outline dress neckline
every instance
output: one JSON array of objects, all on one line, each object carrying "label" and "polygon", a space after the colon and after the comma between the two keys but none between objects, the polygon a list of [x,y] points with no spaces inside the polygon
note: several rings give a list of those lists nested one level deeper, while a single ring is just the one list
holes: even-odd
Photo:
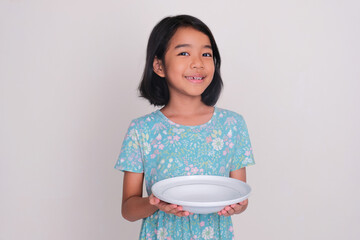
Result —
[{"label": "dress neckline", "polygon": [[214,110],[212,116],[208,122],[198,125],[184,125],[176,123],[172,121],[161,112],[160,109],[156,111],[164,120],[172,125],[174,125],[178,127],[191,128],[203,127],[211,123],[215,118],[217,114],[217,107],[214,106]]}]

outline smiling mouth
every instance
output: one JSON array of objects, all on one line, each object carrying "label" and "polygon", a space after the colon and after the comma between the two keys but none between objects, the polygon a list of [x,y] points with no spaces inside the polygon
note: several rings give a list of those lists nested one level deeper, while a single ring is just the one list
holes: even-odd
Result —
[{"label": "smiling mouth", "polygon": [[206,77],[202,76],[185,76],[186,79],[192,82],[199,83],[197,82],[202,82],[202,80]]}]

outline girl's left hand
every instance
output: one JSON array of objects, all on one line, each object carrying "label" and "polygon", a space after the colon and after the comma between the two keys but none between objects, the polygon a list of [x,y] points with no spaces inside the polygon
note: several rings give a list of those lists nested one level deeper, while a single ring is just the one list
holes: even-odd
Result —
[{"label": "girl's left hand", "polygon": [[234,214],[239,214],[246,210],[246,209],[248,205],[248,201],[247,199],[239,203],[230,205],[225,207],[224,209],[218,212],[219,215],[228,216],[230,216]]}]

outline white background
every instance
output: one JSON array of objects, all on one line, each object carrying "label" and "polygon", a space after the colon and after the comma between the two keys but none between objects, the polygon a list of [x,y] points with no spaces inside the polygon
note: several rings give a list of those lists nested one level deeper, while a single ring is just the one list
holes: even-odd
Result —
[{"label": "white background", "polygon": [[174,1],[76,0],[29,1],[21,0],[0,0],[0,7],[0,217],[0,240],[26,239],[37,240],[88,239],[138,239],[141,221],[130,223],[121,218],[122,173],[113,169],[118,156],[124,135],[131,120],[154,110],[146,101],[139,98],[136,90],[143,71],[147,40],[153,26],[165,16],[184,13],[193,15],[204,21],[214,33],[222,58],[222,72],[225,88],[217,106],[239,112],[245,117],[254,149],[256,165],[248,168],[248,181],[253,190],[248,210],[243,214],[233,217],[236,239],[300,240],[305,239],[360,239],[360,207],[359,180],[360,160],[360,44],[360,5],[358,1],[308,0],[197,1],[189,0]]}]

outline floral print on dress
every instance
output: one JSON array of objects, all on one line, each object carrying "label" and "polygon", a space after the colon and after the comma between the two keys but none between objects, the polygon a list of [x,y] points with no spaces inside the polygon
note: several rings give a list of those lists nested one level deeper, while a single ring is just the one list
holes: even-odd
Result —
[{"label": "floral print on dress", "polygon": [[202,235],[203,239],[207,240],[209,239],[213,239],[214,235],[214,231],[212,227],[207,227],[203,230]]},{"label": "floral print on dress", "polygon": [[[253,153],[246,125],[242,116],[234,112],[215,107],[212,118],[207,123],[197,126],[185,126],[174,123],[163,115],[159,110],[132,121],[123,142],[120,154],[115,166],[117,170],[144,173],[145,183],[148,195],[150,195],[152,185],[161,180],[178,176],[199,175],[215,175],[229,177],[230,172],[254,164]],[[141,230],[140,239],[152,240],[159,239],[226,239],[235,239],[231,217],[220,216],[216,213],[210,214],[195,214],[185,217],[178,217],[158,210],[152,215],[144,219]]]}]

